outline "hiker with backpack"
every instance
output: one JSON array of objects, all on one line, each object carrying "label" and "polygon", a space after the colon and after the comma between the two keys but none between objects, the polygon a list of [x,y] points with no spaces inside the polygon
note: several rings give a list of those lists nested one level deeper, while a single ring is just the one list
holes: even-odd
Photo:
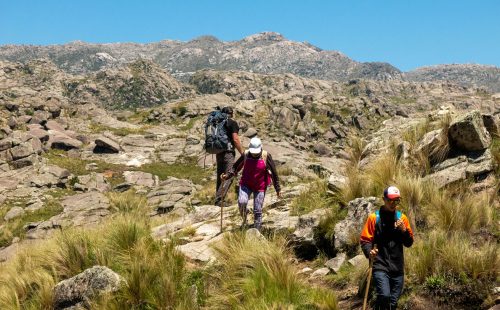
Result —
[{"label": "hiker with backpack", "polygon": [[240,214],[243,219],[242,227],[245,227],[247,216],[247,205],[251,194],[254,194],[254,206],[253,210],[254,218],[254,228],[261,229],[262,221],[262,209],[267,188],[272,183],[279,199],[281,196],[279,179],[274,162],[270,153],[262,149],[262,143],[259,138],[255,137],[250,140],[249,148],[234,164],[227,174],[222,175],[223,180],[228,179],[237,175],[239,171],[243,169],[239,190],[238,199],[238,203]]},{"label": "hiker with backpack", "polygon": [[242,155],[244,151],[239,138],[239,125],[233,118],[233,109],[230,107],[225,107],[221,110],[218,109],[210,113],[205,126],[205,145],[204,147],[208,154],[216,154],[217,173],[216,188],[216,192],[218,191],[222,181],[220,177],[224,173],[228,172],[235,160],[236,150]]},{"label": "hiker with backpack", "polygon": [[377,296],[375,307],[376,310],[396,309],[397,302],[402,292],[404,281],[404,259],[403,246],[408,247],[412,246],[413,242],[413,233],[407,217],[401,211],[396,210],[401,198],[399,189],[394,186],[390,186],[384,190],[383,198],[384,204],[380,209],[368,216],[360,237],[360,242],[364,255],[371,260],[370,265],[372,269],[373,279]]}]

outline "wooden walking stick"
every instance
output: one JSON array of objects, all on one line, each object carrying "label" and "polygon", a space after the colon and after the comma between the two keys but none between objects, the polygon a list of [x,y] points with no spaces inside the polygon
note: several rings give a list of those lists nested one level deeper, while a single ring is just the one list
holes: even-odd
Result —
[{"label": "wooden walking stick", "polygon": [[[373,259],[370,254],[369,263],[369,267],[367,283],[365,290],[365,292],[363,304],[363,310],[366,310],[367,303],[368,297],[371,281],[373,266]],[[377,249],[377,247],[375,244],[373,249]]]},{"label": "wooden walking stick", "polygon": [[221,202],[221,210],[220,225],[220,233],[224,232],[223,231],[223,210],[225,202],[224,198]]}]

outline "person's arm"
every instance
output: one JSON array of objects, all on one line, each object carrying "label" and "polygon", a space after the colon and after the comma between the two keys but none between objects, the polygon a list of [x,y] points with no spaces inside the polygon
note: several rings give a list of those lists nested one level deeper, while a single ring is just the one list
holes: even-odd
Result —
[{"label": "person's arm", "polygon": [[237,132],[233,132],[232,134],[232,138],[234,142],[235,147],[242,156],[244,152],[242,145],[241,147],[241,142],[239,136]]},{"label": "person's arm", "polygon": [[360,244],[365,257],[369,258],[371,252],[373,248],[373,244],[375,233],[376,215],[374,214],[370,214],[367,219],[361,233],[360,240]]},{"label": "person's arm", "polygon": [[238,173],[243,167],[245,155],[241,155],[238,159],[233,165],[230,169],[225,175],[226,180],[227,179],[234,176],[238,174]]},{"label": "person's arm", "polygon": [[408,218],[403,214],[401,218],[398,222],[398,226],[397,226],[400,230],[402,234],[402,238],[403,244],[406,247],[411,247],[413,243],[414,239],[413,238],[413,233],[411,228],[409,222]]},{"label": "person's arm", "polygon": [[281,190],[280,184],[279,181],[279,177],[276,169],[275,164],[270,153],[268,153],[267,156],[266,163],[266,167],[271,171],[271,175],[273,183],[273,185],[278,196],[280,196]]}]

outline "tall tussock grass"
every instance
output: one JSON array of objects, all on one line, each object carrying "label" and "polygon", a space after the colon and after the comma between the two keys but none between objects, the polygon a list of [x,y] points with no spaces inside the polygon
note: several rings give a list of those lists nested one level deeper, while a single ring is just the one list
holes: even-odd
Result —
[{"label": "tall tussock grass", "polygon": [[208,308],[219,309],[337,309],[336,297],[330,292],[317,288],[311,288],[306,283],[297,273],[296,269],[289,261],[290,256],[284,240],[277,239],[272,241],[268,241],[238,233],[229,235],[215,248],[219,260],[219,264],[211,275],[210,281],[212,285],[207,303]]},{"label": "tall tussock grass", "polygon": [[151,237],[148,222],[133,215],[119,215],[106,223],[98,229],[92,230],[74,229],[62,232],[53,239],[42,243],[39,247],[27,249],[7,264],[0,266],[0,309],[53,309],[52,292],[54,285],[62,280],[73,276],[95,265],[105,265],[122,276],[127,284],[110,298],[103,297],[95,302],[95,309],[196,309],[196,302],[189,293],[190,286],[187,282],[187,273],[183,255],[175,250],[175,244],[165,244]]},{"label": "tall tussock grass", "polygon": [[410,276],[416,278],[419,282],[424,282],[426,278],[433,276],[439,276],[450,279],[459,278],[493,283],[497,279],[499,270],[499,250],[495,241],[486,242],[480,245],[474,244],[471,236],[460,232],[449,233],[445,231],[434,230],[417,240],[414,246],[408,251],[407,260],[407,270]]}]

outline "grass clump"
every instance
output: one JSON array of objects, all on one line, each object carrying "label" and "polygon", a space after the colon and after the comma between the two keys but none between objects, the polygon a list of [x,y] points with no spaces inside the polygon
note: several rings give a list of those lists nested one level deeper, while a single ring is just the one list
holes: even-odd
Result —
[{"label": "grass clump", "polygon": [[276,240],[269,242],[240,234],[230,234],[219,244],[215,248],[220,263],[212,274],[211,279],[212,287],[209,288],[209,296],[207,303],[208,308],[229,309],[337,309],[337,302],[335,296],[330,292],[310,287],[298,276],[296,268],[287,261],[288,253],[283,240]]},{"label": "grass clump", "polygon": [[48,198],[40,209],[33,211],[27,211],[22,215],[8,221],[4,220],[4,215],[11,207],[17,206],[26,207],[26,200],[13,201],[9,201],[4,204],[1,209],[2,210],[0,220],[0,224],[2,228],[0,231],[0,247],[2,247],[10,245],[14,237],[18,237],[24,239],[26,232],[25,225],[32,222],[37,222],[46,220],[62,212],[63,208],[57,199],[53,198]]},{"label": "grass clump", "polygon": [[95,265],[104,265],[121,275],[127,283],[119,291],[110,296],[104,296],[92,301],[92,308],[99,309],[194,309],[198,307],[189,290],[193,281],[189,279],[183,255],[176,251],[174,243],[164,244],[151,237],[148,218],[135,215],[118,215],[96,230],[70,229],[56,235],[54,239],[43,242],[40,246],[27,249],[7,264],[0,266],[0,309],[53,309],[53,286],[62,280],[73,276]]},{"label": "grass clump", "polygon": [[319,179],[312,182],[307,190],[302,192],[292,201],[291,206],[291,215],[302,215],[310,212],[316,209],[328,208],[335,203],[335,197],[334,197],[328,193],[328,189],[326,181]]},{"label": "grass clump", "polygon": [[136,169],[138,170],[156,175],[163,181],[169,177],[174,177],[182,179],[188,179],[197,184],[201,184],[208,177],[210,172],[204,169],[197,164],[197,158],[194,157],[190,158],[186,158],[182,161],[179,161],[173,164],[169,164],[161,162],[155,162],[146,164]]},{"label": "grass clump", "polygon": [[147,205],[147,199],[145,195],[138,194],[133,190],[129,190],[122,193],[112,192],[108,194],[108,197],[111,205],[116,211],[124,213],[139,213],[139,214],[144,212]]}]

